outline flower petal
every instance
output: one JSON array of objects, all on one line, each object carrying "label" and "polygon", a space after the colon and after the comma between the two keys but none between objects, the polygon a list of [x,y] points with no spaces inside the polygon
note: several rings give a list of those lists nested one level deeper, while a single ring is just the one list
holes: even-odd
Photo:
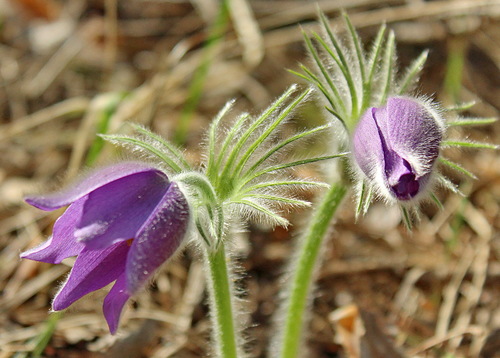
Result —
[{"label": "flower petal", "polygon": [[162,172],[146,164],[138,162],[122,162],[114,165],[102,168],[94,172],[77,184],[61,191],[46,195],[25,197],[25,201],[31,205],[45,211],[51,211],[67,205],[77,200],[100,187],[126,176],[142,172],[154,171],[164,175]]},{"label": "flower petal", "polygon": [[393,150],[400,156],[409,162],[418,178],[431,171],[433,165],[439,154],[439,149],[443,134],[444,129],[439,118],[430,111],[427,106],[417,100],[401,97],[389,98],[386,108],[387,114],[387,122],[385,128],[379,123],[389,146]]},{"label": "flower petal", "polygon": [[354,133],[353,140],[353,154],[358,165],[365,175],[373,181],[379,172],[380,174],[385,166],[385,153],[384,153],[382,140],[379,129],[375,120],[374,113],[377,108],[371,108],[367,110],[359,121]]},{"label": "flower petal", "polygon": [[68,207],[64,214],[58,218],[54,225],[53,234],[49,239],[37,247],[22,253],[20,257],[43,262],[57,264],[66,258],[78,255],[85,246],[76,240],[74,233],[76,226],[80,221],[85,202],[87,198],[83,197]]},{"label": "flower petal", "polygon": [[117,242],[134,238],[139,230],[162,199],[170,184],[166,176],[155,171],[149,171],[132,174],[114,181],[91,192],[85,205],[82,218],[75,233],[76,238],[84,243],[88,249],[101,249]]},{"label": "flower petal", "polygon": [[93,250],[83,249],[79,255],[74,265],[68,278],[54,299],[52,306],[53,310],[58,311],[64,309],[83,296],[107,285],[118,278],[124,271],[127,254],[130,248],[127,242],[122,242],[102,250]]},{"label": "flower petal", "polygon": [[424,188],[430,180],[434,164],[439,154],[440,145],[444,132],[444,125],[438,114],[434,112],[430,105],[420,100],[403,97],[391,97],[385,106],[368,109],[358,123],[353,136],[353,149],[354,157],[360,169],[386,198],[394,197],[400,200],[409,200],[422,193]]},{"label": "flower petal", "polygon": [[394,97],[389,99],[387,105],[374,111],[374,118],[380,130],[383,144],[385,144],[385,164],[384,171],[387,186],[395,197],[400,200],[408,200],[413,198],[422,191],[429,181],[433,166],[439,154],[439,148],[443,135],[444,130],[438,116],[433,114],[425,104],[413,99],[401,97]]},{"label": "flower petal", "polygon": [[104,300],[103,307],[103,312],[107,322],[111,334],[115,334],[118,327],[120,316],[125,304],[130,297],[130,295],[126,293],[126,275],[122,273],[118,278],[110,291]]},{"label": "flower petal", "polygon": [[137,237],[133,242],[129,253],[126,265],[127,285],[127,292],[132,295],[143,286],[160,265],[166,261],[177,250],[186,234],[189,220],[189,207],[186,199],[176,183],[172,182],[166,193],[157,207],[139,231]]}]

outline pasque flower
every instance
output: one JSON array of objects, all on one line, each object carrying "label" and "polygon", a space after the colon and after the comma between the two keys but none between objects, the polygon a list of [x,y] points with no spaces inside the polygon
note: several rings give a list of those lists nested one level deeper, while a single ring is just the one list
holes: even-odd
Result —
[{"label": "pasque flower", "polygon": [[375,196],[400,205],[405,223],[410,229],[412,212],[418,218],[418,200],[429,198],[441,206],[438,197],[432,192],[434,182],[459,194],[455,185],[439,172],[437,167],[443,165],[467,177],[475,178],[474,174],[461,166],[443,157],[441,150],[448,147],[483,148],[494,149],[498,147],[487,143],[451,139],[448,132],[451,127],[487,124],[494,122],[495,118],[462,118],[459,113],[471,107],[473,103],[460,104],[449,108],[443,108],[439,105],[413,95],[420,74],[427,57],[428,51],[424,52],[405,69],[397,68],[395,34],[382,25],[368,51],[365,47],[348,16],[344,14],[346,37],[339,36],[330,27],[329,21],[324,14],[320,13],[323,36],[316,33],[304,34],[305,43],[313,60],[314,67],[301,66],[303,72],[292,72],[316,86],[332,119],[340,123],[350,141],[332,142],[350,150],[352,154],[351,166],[357,175],[353,183],[356,188],[356,216],[365,214]]},{"label": "pasque flower", "polygon": [[378,108],[373,107],[368,109],[360,119],[354,132],[352,143],[353,156],[358,167],[371,184],[375,187],[377,192],[385,197],[403,201],[408,201],[418,196],[426,190],[432,176],[435,163],[439,155],[440,146],[444,132],[444,122],[434,110],[424,101],[408,97],[390,97],[385,105]]},{"label": "pasque flower", "polygon": [[104,301],[103,310],[111,332],[116,332],[121,312],[127,300],[145,285],[154,273],[181,245],[188,229],[190,218],[190,211],[186,198],[176,182],[169,181],[168,177],[162,171],[141,162],[122,162],[96,171],[82,181],[70,188],[53,194],[26,198],[28,203],[42,210],[50,211],[69,205],[67,209],[54,225],[53,234],[46,242],[35,248],[21,254],[21,258],[56,264],[69,257],[76,256],[76,261],[67,279],[53,300],[52,308],[56,311],[65,309],[78,299],[115,281]]}]

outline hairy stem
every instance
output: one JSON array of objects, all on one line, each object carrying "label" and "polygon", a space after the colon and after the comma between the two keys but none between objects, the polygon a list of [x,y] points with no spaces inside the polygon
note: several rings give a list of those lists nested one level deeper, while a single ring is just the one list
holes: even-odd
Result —
[{"label": "hairy stem", "polygon": [[317,208],[314,212],[309,225],[303,235],[299,238],[300,242],[297,253],[291,266],[291,277],[283,305],[283,324],[280,329],[277,345],[278,353],[273,356],[284,358],[293,358],[299,356],[300,350],[301,338],[304,322],[305,312],[312,287],[314,273],[321,247],[331,222],[336,211],[345,195],[347,189],[345,185],[339,184],[334,184],[327,192]]},{"label": "hairy stem", "polygon": [[209,291],[211,307],[211,312],[213,335],[214,342],[216,346],[216,357],[221,358],[237,358],[240,352],[234,318],[231,281],[230,280],[224,243],[220,242],[216,251],[208,251],[207,256],[209,275]]}]

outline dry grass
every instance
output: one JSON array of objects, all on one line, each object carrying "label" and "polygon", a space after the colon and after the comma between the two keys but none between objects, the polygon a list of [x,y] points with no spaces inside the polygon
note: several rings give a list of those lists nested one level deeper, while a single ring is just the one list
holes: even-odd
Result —
[{"label": "dry grass", "polygon": [[[110,119],[110,131],[118,130],[126,120],[145,124],[167,137],[171,137],[187,97],[193,72],[203,58],[203,39],[216,14],[216,0],[136,0],[4,1],[0,1],[1,24],[0,68],[0,357],[18,357],[34,348],[34,340],[45,328],[51,298],[68,267],[19,260],[18,253],[41,242],[48,236],[57,213],[42,213],[21,202],[25,193],[53,188],[72,179],[82,167],[110,93],[128,92]],[[497,151],[455,151],[449,154],[480,178],[472,183],[452,176],[467,194],[467,199],[443,192],[444,211],[427,206],[421,222],[411,236],[400,226],[398,213],[377,205],[361,222],[354,224],[352,204],[345,204],[325,251],[307,342],[311,357],[341,357],[361,339],[372,343],[382,337],[400,353],[371,353],[362,357],[500,357],[500,158]],[[478,100],[470,115],[496,118],[500,109],[500,1],[477,0],[421,1],[386,0],[321,1],[317,3],[336,24],[340,6],[346,9],[363,37],[369,40],[379,24],[385,21],[397,32],[400,62],[406,64],[426,47],[431,51],[420,91],[449,102],[452,90],[464,101]],[[120,334],[111,338],[101,313],[102,291],[80,302],[61,318],[43,357],[205,357],[209,332],[204,295],[203,270],[190,251],[167,265],[149,291],[142,294],[125,313]],[[210,68],[199,105],[191,123],[186,149],[193,161],[197,161],[200,137],[209,120],[229,98],[237,97],[240,108],[257,112],[296,80],[285,68],[296,69],[298,61],[307,62],[298,23],[306,28],[315,26],[316,4],[308,1],[234,0],[230,26],[223,40],[213,49]],[[258,357],[264,356],[278,290],[279,274],[289,255],[294,229],[269,231],[254,226],[241,240],[241,264],[249,273],[240,282],[247,288],[246,309],[252,322],[250,350]],[[444,90],[443,83],[449,57],[464,58],[463,86]],[[500,144],[499,122],[465,132],[465,136]],[[342,329],[337,308],[356,307],[341,314],[364,325],[366,335]],[[112,161],[114,149],[106,146],[98,162]]]}]

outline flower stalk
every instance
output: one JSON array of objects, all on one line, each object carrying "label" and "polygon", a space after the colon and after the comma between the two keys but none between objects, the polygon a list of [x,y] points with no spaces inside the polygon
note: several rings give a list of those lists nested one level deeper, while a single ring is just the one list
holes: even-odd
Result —
[{"label": "flower stalk", "polygon": [[230,274],[230,270],[227,263],[228,257],[226,253],[224,242],[220,242],[216,250],[213,251],[207,250],[206,257],[208,263],[209,275],[209,289],[213,340],[215,344],[215,356],[222,358],[235,358],[240,355],[239,340],[237,337],[237,328],[235,322],[233,300],[234,294],[231,283]]},{"label": "flower stalk", "polygon": [[305,317],[305,313],[310,295],[313,286],[315,271],[319,261],[320,251],[325,238],[334,216],[347,191],[347,186],[342,184],[335,184],[330,187],[317,208],[314,212],[306,232],[298,239],[301,244],[294,262],[291,266],[294,271],[286,291],[286,298],[283,306],[285,310],[285,321],[282,330],[278,336],[280,339],[278,350],[274,356],[284,358],[291,358],[299,356],[303,328]]}]

